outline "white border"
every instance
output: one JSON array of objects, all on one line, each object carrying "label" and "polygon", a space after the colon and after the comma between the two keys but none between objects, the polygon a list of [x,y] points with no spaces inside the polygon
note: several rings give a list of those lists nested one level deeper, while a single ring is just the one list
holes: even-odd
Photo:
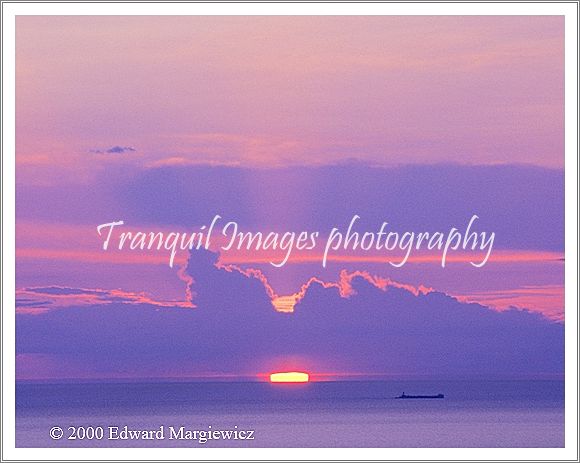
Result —
[{"label": "white border", "polygon": [[[265,459],[378,460],[448,460],[452,459],[505,460],[576,460],[578,432],[577,425],[577,401],[578,395],[577,372],[577,283],[577,213],[578,207],[576,189],[578,185],[577,106],[577,5],[573,3],[423,3],[419,6],[411,3],[277,3],[154,3],[42,3],[3,3],[3,10],[3,146],[3,214],[4,258],[2,331],[3,363],[3,457],[7,460],[80,460],[88,458],[106,460],[133,459],[184,460]],[[566,347],[565,378],[566,422],[565,441],[566,447],[562,449],[426,449],[221,449],[152,448],[28,449],[15,448],[15,381],[14,318],[15,294],[15,123],[14,73],[15,67],[15,15],[83,15],[311,15],[565,15],[565,90],[566,94],[565,121],[565,226],[566,234],[565,291],[566,311],[565,339]]]}]

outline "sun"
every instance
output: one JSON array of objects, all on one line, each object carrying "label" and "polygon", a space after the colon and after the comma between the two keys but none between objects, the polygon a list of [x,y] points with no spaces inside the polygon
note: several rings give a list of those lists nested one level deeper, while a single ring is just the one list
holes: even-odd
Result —
[{"label": "sun", "polygon": [[270,383],[305,383],[309,382],[310,378],[308,373],[302,372],[279,372],[275,373],[270,373]]}]

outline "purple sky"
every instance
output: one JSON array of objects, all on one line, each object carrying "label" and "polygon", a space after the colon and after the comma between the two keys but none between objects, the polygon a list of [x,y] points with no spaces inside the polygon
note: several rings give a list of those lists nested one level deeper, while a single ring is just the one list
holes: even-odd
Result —
[{"label": "purple sky", "polygon": [[[172,161],[247,164],[266,166],[299,163],[326,163],[351,158],[382,164],[452,161],[472,163],[529,163],[553,167],[563,167],[563,16],[385,17],[98,17],[92,16],[42,17],[17,17],[17,48],[18,162],[24,164],[52,164],[54,168],[94,171],[85,161],[87,151],[117,145],[138,147],[137,164]],[[26,170],[31,179],[39,172]]]},{"label": "purple sky", "polygon": [[[19,369],[21,377],[192,375],[210,372],[253,373],[297,357],[320,371],[421,375],[429,364],[445,367],[428,356],[408,364],[412,371],[359,363],[372,350],[384,351],[372,320],[378,317],[381,327],[396,322],[402,331],[427,330],[427,306],[442,314],[444,332],[455,333],[481,323],[474,339],[504,346],[506,366],[518,363],[518,354],[507,346],[510,337],[489,340],[488,329],[500,326],[529,338],[530,355],[538,357],[517,374],[552,374],[561,372],[560,344],[563,313],[564,190],[563,185],[563,18],[558,16],[380,17],[203,17],[21,16],[17,18],[17,277],[19,321]],[[478,214],[483,228],[497,232],[496,251],[506,257],[479,270],[460,262],[443,270],[436,264],[409,264],[400,270],[377,262],[337,261],[324,270],[316,262],[295,262],[278,269],[239,258],[235,263],[244,273],[231,289],[226,280],[231,271],[209,265],[196,271],[195,284],[160,260],[102,253],[95,226],[118,219],[145,230],[182,230],[208,223],[216,213],[254,230],[327,230],[359,214],[371,230],[384,220],[400,230],[447,230]],[[142,353],[158,347],[154,339],[172,336],[176,321],[160,324],[160,332],[153,334],[149,311],[168,310],[192,330],[217,323],[206,307],[228,318],[228,310],[247,310],[256,331],[271,326],[272,332],[300,340],[295,347],[273,346],[271,339],[262,339],[260,361],[237,370],[225,362],[230,344],[215,345],[216,355],[193,366],[177,362],[168,370],[117,364],[102,363],[96,354],[72,358],[51,335],[76,343],[95,317],[112,333],[94,331],[98,339],[109,339],[122,327],[148,333],[152,342],[139,344]],[[412,295],[408,317],[398,320],[390,287],[376,287],[381,278],[442,292],[459,300]],[[352,339],[370,339],[368,344],[335,356],[314,343],[311,329],[326,313],[331,320],[326,340],[333,346],[344,329]],[[359,294],[331,295],[346,270],[380,278]],[[450,374],[475,374],[499,359],[488,344],[481,362],[467,369],[463,356],[452,361]],[[328,310],[356,311],[371,306],[359,325],[341,324]],[[298,296],[295,315],[274,312],[271,298]],[[514,311],[495,313],[513,306],[545,314],[550,320]],[[237,339],[227,323],[215,331],[219,339]],[[278,317],[295,317],[300,333],[290,330]],[[313,286],[304,287],[315,276],[329,286],[322,293]],[[268,310],[255,314],[252,299],[263,301]],[[419,340],[411,337],[392,342],[401,348]],[[218,295],[225,291],[240,299],[224,302]],[[45,322],[52,330],[33,342]],[[246,345],[234,344],[250,357],[256,353]],[[197,309],[187,308],[189,286]],[[543,354],[539,339],[555,344]],[[429,338],[443,353],[450,346]],[[263,272],[262,280],[248,276],[255,270]],[[198,299],[206,290],[211,297],[204,302]],[[183,310],[198,311],[201,315],[182,315]],[[474,359],[476,345],[465,347]],[[492,308],[467,305],[469,300]]]}]

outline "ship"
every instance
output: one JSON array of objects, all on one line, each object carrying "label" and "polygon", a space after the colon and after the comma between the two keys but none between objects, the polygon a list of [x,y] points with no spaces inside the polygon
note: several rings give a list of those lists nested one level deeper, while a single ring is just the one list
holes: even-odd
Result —
[{"label": "ship", "polygon": [[442,399],[444,398],[444,394],[440,393],[435,395],[408,395],[403,392],[400,396],[396,397],[398,399]]}]

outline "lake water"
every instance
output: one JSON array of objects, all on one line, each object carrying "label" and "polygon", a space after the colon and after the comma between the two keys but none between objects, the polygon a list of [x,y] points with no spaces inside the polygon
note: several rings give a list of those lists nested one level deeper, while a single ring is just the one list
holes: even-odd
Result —
[{"label": "lake water", "polygon": [[[274,384],[254,382],[81,383],[69,384],[18,383],[16,389],[16,446],[21,447],[345,447],[564,447],[564,381],[349,381],[300,384]],[[156,440],[114,439],[108,437],[124,437],[125,425],[128,431],[156,430]],[[445,399],[409,400],[394,399],[403,392],[410,394],[445,394]],[[69,439],[69,426],[84,427],[85,431],[77,429],[77,436],[85,434],[85,439]],[[64,436],[60,439],[50,439],[50,429],[56,426],[63,428]],[[94,437],[89,427],[103,427],[103,437],[99,439],[99,429]],[[218,438],[206,439],[216,430]]]}]

